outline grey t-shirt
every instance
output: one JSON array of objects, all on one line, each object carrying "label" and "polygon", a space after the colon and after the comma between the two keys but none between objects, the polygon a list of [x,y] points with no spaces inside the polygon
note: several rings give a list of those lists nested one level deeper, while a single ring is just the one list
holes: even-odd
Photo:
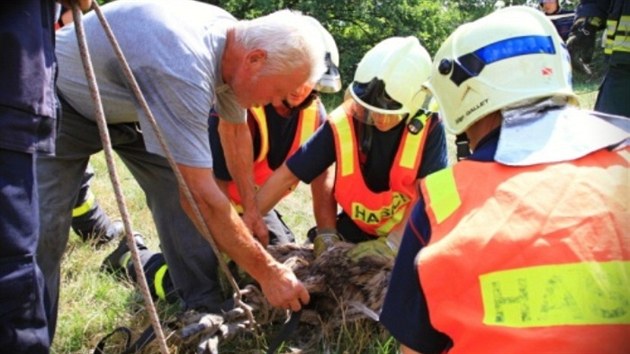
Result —
[{"label": "grey t-shirt", "polygon": [[[237,21],[234,17],[218,7],[190,0],[121,0],[103,6],[103,11],[176,161],[187,166],[206,168],[213,166],[208,138],[207,121],[211,106],[216,104],[222,118],[235,122],[246,122],[246,111],[239,106],[231,89],[221,80],[220,65],[228,29]],[[117,58],[95,14],[90,12],[83,20],[90,53],[108,124],[131,122],[140,122],[147,148],[151,152],[164,155],[154,132],[127,83]],[[58,31],[56,51],[59,62],[59,77],[57,83],[59,93],[71,106],[88,119],[95,119],[94,104],[89,92],[78,49],[74,26],[67,26]]]}]

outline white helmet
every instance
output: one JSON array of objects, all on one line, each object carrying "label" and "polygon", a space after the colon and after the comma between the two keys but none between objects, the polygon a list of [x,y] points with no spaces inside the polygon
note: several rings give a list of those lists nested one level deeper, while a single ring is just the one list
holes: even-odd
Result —
[{"label": "white helmet", "polygon": [[447,130],[454,134],[460,134],[476,121],[493,112],[526,100],[555,96],[567,97],[571,103],[577,104],[577,99],[572,89],[571,65],[569,55],[552,23],[541,12],[529,7],[513,6],[492,13],[474,22],[462,25],[453,32],[442,45],[436,54],[431,77],[427,84],[437,99]]},{"label": "white helmet", "polygon": [[318,20],[310,16],[304,16],[312,27],[313,26],[320,34],[326,50],[325,57],[326,67],[326,71],[318,81],[316,84],[315,88],[318,92],[329,93],[336,93],[342,88],[339,67],[339,55],[336,43],[333,37],[323,26]]},{"label": "white helmet", "polygon": [[390,37],[377,44],[365,54],[359,63],[355,73],[354,79],[349,88],[351,96],[362,106],[371,111],[382,114],[414,115],[421,107],[426,97],[426,92],[423,85],[430,75],[431,65],[431,57],[416,37],[410,36],[408,37]]}]

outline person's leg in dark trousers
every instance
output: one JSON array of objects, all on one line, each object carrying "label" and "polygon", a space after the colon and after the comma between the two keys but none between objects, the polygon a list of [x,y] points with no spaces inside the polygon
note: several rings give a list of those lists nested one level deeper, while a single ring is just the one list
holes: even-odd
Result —
[{"label": "person's leg in dark trousers", "polygon": [[630,91],[630,65],[626,64],[616,64],[608,67],[604,80],[601,85],[594,110],[610,114],[621,115],[626,117],[630,117],[630,102],[628,94]]},{"label": "person's leg in dark trousers", "polygon": [[[209,310],[215,310],[224,301],[217,276],[218,266],[216,257],[209,244],[201,235],[183,209],[180,202],[178,185],[175,176],[166,159],[158,155],[147,152],[141,134],[134,130],[138,137],[132,141],[126,142],[115,138],[115,126],[110,129],[115,149],[138,183],[145,193],[160,239],[160,245],[168,267],[168,272],[180,296],[183,300],[187,308]],[[121,125],[119,129],[131,129],[130,125],[125,127]]]},{"label": "person's leg in dark trousers", "polygon": [[86,242],[91,242],[98,247],[124,235],[124,224],[119,220],[112,222],[94,195],[91,190],[91,182],[95,174],[93,169],[89,163],[88,166],[82,178],[78,196],[72,211],[72,230]]},{"label": "person's leg in dark trousers", "polygon": [[262,217],[269,231],[270,245],[277,245],[295,242],[295,237],[293,233],[286,224],[282,218],[282,216],[275,208]]},{"label": "person's leg in dark trousers", "polygon": [[36,262],[35,256],[39,229],[39,213],[34,160],[34,156],[30,154],[0,149],[0,353],[48,353],[50,342],[44,305],[44,278]]},{"label": "person's leg in dark trousers", "polygon": [[71,214],[90,155],[101,150],[101,144],[96,124],[81,116],[62,101],[63,114],[56,142],[56,156],[38,156],[38,178],[40,202],[40,238],[37,252],[38,262],[46,280],[47,291],[51,305],[49,316],[49,326],[52,340],[55,332],[57,316],[60,280],[60,266],[62,257],[68,242],[71,222]]}]

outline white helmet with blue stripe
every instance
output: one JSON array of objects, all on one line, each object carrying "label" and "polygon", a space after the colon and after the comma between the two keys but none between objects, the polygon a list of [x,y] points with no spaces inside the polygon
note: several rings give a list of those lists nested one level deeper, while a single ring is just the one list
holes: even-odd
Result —
[{"label": "white helmet with blue stripe", "polygon": [[572,88],[571,66],[569,55],[562,41],[550,20],[539,11],[526,6],[512,6],[494,12],[478,20],[461,26],[450,35],[437,52],[433,64],[432,73],[427,85],[437,99],[447,130],[454,134],[460,134],[478,120],[495,111],[500,110],[526,100],[556,96],[566,97],[571,103],[577,104],[577,100]]}]

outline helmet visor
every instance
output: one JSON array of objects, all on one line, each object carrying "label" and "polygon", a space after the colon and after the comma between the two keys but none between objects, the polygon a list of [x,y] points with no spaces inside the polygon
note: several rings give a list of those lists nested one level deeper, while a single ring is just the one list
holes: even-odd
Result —
[{"label": "helmet visor", "polygon": [[375,111],[380,111],[384,112],[391,111],[398,111],[404,108],[402,104],[391,97],[385,90],[385,81],[375,78],[366,83],[361,83],[356,81],[352,83],[351,88],[354,98],[362,105]]},{"label": "helmet visor", "polygon": [[325,72],[317,83],[315,89],[320,92],[325,93],[335,93],[341,90],[341,78],[339,70],[337,66],[332,61],[330,53],[326,53],[325,59],[327,68],[327,71]]},{"label": "helmet visor", "polygon": [[353,100],[348,100],[346,103],[346,112],[356,120],[368,125],[376,126],[379,130],[384,131],[388,130],[397,125],[406,118],[407,114],[390,114],[373,111],[365,107]]}]

